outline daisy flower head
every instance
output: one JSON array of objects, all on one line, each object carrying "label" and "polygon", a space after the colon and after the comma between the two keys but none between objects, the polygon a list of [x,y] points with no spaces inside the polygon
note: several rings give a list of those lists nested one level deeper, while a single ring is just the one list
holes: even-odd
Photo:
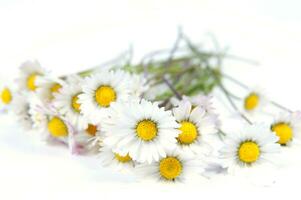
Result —
[{"label": "daisy flower head", "polygon": [[159,108],[158,104],[147,101],[143,99],[140,101],[131,101],[118,104],[114,104],[112,109],[116,111],[111,117],[108,123],[103,123],[103,128],[105,135],[104,144],[113,148],[113,150],[123,156],[127,154],[135,161],[140,162],[146,162],[150,163],[154,161],[158,161],[160,157],[166,156],[166,151],[176,147],[176,138],[179,133],[179,124],[177,123],[172,115],[171,111],[165,111],[164,108]]},{"label": "daisy flower head", "polygon": [[83,93],[79,97],[78,103],[80,104],[80,108],[82,113],[87,116],[93,116],[97,115],[99,117],[103,118],[107,117],[107,112],[111,106],[112,103],[117,102],[121,102],[127,100],[129,96],[129,90],[127,82],[124,78],[124,73],[121,71],[102,71],[102,72],[92,75],[84,80],[83,87]]},{"label": "daisy flower head", "polygon": [[261,124],[255,124],[253,125],[245,125],[243,129],[240,132],[227,134],[224,141],[224,147],[220,151],[221,158],[224,159],[224,165],[231,171],[238,167],[251,166],[267,161],[272,162],[273,156],[280,151],[280,146],[277,142],[279,138],[274,134],[265,126]]},{"label": "daisy flower head", "polygon": [[192,155],[200,153],[208,153],[211,151],[210,142],[210,135],[216,133],[217,131],[216,123],[217,119],[215,115],[211,115],[206,112],[203,108],[198,106],[194,108],[190,101],[186,100],[182,100],[177,107],[173,109],[173,115],[175,116],[176,120],[180,125],[179,129],[180,133],[177,138],[177,145],[179,150],[184,152],[187,154]]},{"label": "daisy flower head", "polygon": [[139,97],[143,95],[149,88],[149,85],[148,85],[146,80],[144,76],[140,74],[128,74],[129,82],[128,80],[129,87],[129,91],[131,95]]},{"label": "daisy flower head", "polygon": [[52,102],[55,97],[55,94],[59,94],[64,82],[62,79],[54,77],[46,76],[45,76],[38,78],[36,82],[37,88],[37,94],[41,100],[45,101],[47,103]]},{"label": "daisy flower head", "polygon": [[0,110],[6,110],[10,107],[11,107],[14,97],[14,90],[10,87],[6,85],[2,85],[1,83],[0,88]]},{"label": "daisy flower head", "polygon": [[62,84],[62,88],[61,88],[59,93],[55,94],[55,98],[53,102],[53,104],[57,109],[60,113],[62,115],[66,116],[66,117],[71,124],[80,130],[88,128],[88,119],[81,113],[82,109],[81,104],[79,101],[79,96],[84,93],[83,92],[82,86],[83,82],[82,79],[74,77],[68,81],[67,79],[67,83]]},{"label": "daisy flower head", "polygon": [[19,91],[35,92],[36,91],[38,87],[37,84],[37,80],[42,76],[46,74],[45,70],[43,69],[38,61],[27,61],[23,63],[20,68],[20,75],[18,79],[17,79]]},{"label": "daisy flower head", "polygon": [[158,181],[173,182],[182,182],[189,178],[192,178],[204,172],[204,168],[205,166],[200,159],[192,158],[193,157],[188,157],[184,154],[180,154],[174,151],[169,151],[165,156],[161,158],[157,161],[150,164],[145,163],[137,165],[136,170],[137,174],[143,178],[147,177]]},{"label": "daisy flower head", "polygon": [[134,169],[135,163],[132,159],[129,154],[123,155],[121,155],[113,151],[112,148],[111,148],[107,146],[104,146],[99,149],[99,152],[100,150],[99,157],[101,162],[104,167],[111,167],[116,170],[119,171],[130,171]]},{"label": "daisy flower head", "polygon": [[260,110],[266,105],[267,101],[267,100],[263,92],[259,89],[254,89],[247,94],[243,100],[243,107],[245,112],[249,113],[253,113],[259,110]]},{"label": "daisy flower head", "polygon": [[271,126],[271,131],[272,129],[273,133],[279,137],[278,143],[283,146],[290,145],[293,140],[296,139],[300,140],[301,130],[301,112],[295,112],[291,113],[283,113],[281,114],[277,117],[276,118]]}]

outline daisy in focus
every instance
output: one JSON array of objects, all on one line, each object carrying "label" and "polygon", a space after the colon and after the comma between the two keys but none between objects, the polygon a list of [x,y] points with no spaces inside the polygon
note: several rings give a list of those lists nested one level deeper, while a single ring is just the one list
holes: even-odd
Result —
[{"label": "daisy in focus", "polygon": [[225,167],[228,167],[228,170],[231,171],[235,170],[235,168],[247,166],[248,167],[265,162],[272,162],[272,156],[280,151],[280,146],[277,142],[279,138],[274,134],[269,131],[265,126],[260,124],[258,125],[246,125],[240,132],[236,133],[227,134],[224,141],[224,147],[220,150],[221,158],[224,159],[224,163]]},{"label": "daisy in focus", "polygon": [[176,138],[180,131],[176,129],[179,128],[179,124],[178,124],[170,111],[165,111],[164,108],[159,108],[157,103],[152,103],[145,100],[133,101],[130,102],[117,104],[113,106],[114,111],[107,123],[103,124],[103,129],[106,135],[105,134],[104,144],[107,145],[122,156],[128,155],[135,161],[152,163],[153,161],[157,161],[162,157],[166,157],[166,150],[173,149],[176,147]]},{"label": "daisy in focus", "polygon": [[301,113],[299,112],[295,112],[293,113],[283,113],[277,117],[271,126],[271,131],[272,129],[273,133],[279,137],[278,143],[283,146],[290,145],[293,140],[296,139],[300,139],[301,127]]},{"label": "daisy in focus", "polygon": [[180,133],[177,138],[178,149],[189,155],[194,155],[199,153],[208,154],[212,149],[209,144],[210,144],[210,135],[216,133],[217,131],[216,123],[217,119],[215,115],[211,115],[206,112],[206,110],[199,106],[195,107],[187,100],[183,100],[179,102],[178,107],[173,109],[173,115],[175,116],[176,120],[180,125],[179,129]]},{"label": "daisy in focus", "polygon": [[136,167],[136,171],[138,175],[144,178],[147,177],[155,180],[169,182],[182,182],[197,175],[199,175],[204,171],[204,167],[201,160],[189,157],[184,154],[179,154],[175,152],[168,152],[165,157],[160,158],[159,160],[153,163],[149,164],[141,164]]},{"label": "daisy in focus", "polygon": [[43,69],[38,61],[25,61],[20,67],[20,74],[18,80],[17,78],[18,87],[20,91],[34,92],[36,91],[38,87],[37,82],[38,79],[46,74],[45,70]]}]

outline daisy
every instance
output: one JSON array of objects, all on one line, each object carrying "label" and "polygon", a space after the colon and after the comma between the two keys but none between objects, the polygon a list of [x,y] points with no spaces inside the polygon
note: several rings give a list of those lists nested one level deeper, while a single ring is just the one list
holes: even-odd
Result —
[{"label": "daisy", "polygon": [[204,171],[204,167],[202,161],[198,159],[184,156],[186,154],[180,154],[171,151],[157,161],[151,164],[141,164],[137,166],[136,170],[138,174],[142,177],[148,177],[157,180],[169,182],[181,182],[185,180],[194,176],[198,175]]},{"label": "daisy", "polygon": [[51,102],[54,98],[56,96],[54,95],[59,93],[64,83],[64,81],[58,78],[48,76],[44,76],[37,79],[36,83],[37,87],[37,94],[40,98],[42,100],[46,102]]},{"label": "daisy", "polygon": [[128,75],[128,85],[130,94],[138,97],[142,96],[149,88],[149,86],[146,82],[146,80],[143,75],[133,74],[127,73]]},{"label": "daisy", "polygon": [[240,132],[236,133],[227,134],[224,141],[224,147],[220,150],[221,158],[223,158],[225,162],[224,164],[228,167],[229,170],[233,170],[237,167],[250,166],[261,163],[265,161],[272,161],[271,159],[273,154],[278,153],[280,149],[280,145],[276,143],[278,141],[278,137],[270,131],[264,125],[258,124],[260,125],[246,125]]},{"label": "daisy", "polygon": [[271,130],[279,137],[278,143],[283,146],[288,145],[295,139],[299,139],[300,138],[301,128],[301,112],[296,112],[292,113],[283,113],[277,117],[271,126]]},{"label": "daisy", "polygon": [[41,67],[39,62],[37,61],[27,61],[23,63],[20,68],[20,76],[17,80],[18,84],[18,87],[20,91],[29,91],[31,92],[36,91],[37,87],[37,80],[46,73],[44,69]]},{"label": "daisy", "polygon": [[127,100],[129,96],[128,84],[124,78],[124,73],[121,71],[112,72],[114,71],[104,71],[86,78],[83,84],[83,94],[79,95],[78,103],[80,104],[80,108],[82,113],[87,116],[91,115],[94,116],[96,115],[103,118],[107,116],[107,112],[113,102],[121,102]]},{"label": "daisy", "polygon": [[259,89],[251,91],[247,94],[243,101],[243,106],[244,110],[248,113],[253,113],[259,110],[267,103],[267,99],[266,98],[263,94]]},{"label": "daisy", "polygon": [[217,132],[216,123],[217,119],[215,115],[210,115],[202,108],[198,106],[193,108],[193,105],[187,100],[182,100],[177,107],[173,109],[173,113],[177,121],[180,125],[180,133],[177,138],[178,149],[190,155],[197,154],[201,152],[206,153],[203,151],[209,152],[211,148],[209,142],[208,136]]},{"label": "daisy", "polygon": [[99,149],[100,152],[99,157],[103,166],[107,167],[111,167],[119,171],[130,170],[131,170],[134,168],[135,164],[131,157],[127,154],[123,156],[115,152],[110,148],[106,146],[103,147]]},{"label": "daisy", "polygon": [[13,94],[13,90],[12,88],[5,85],[0,85],[0,110],[6,110],[12,105],[14,93]]},{"label": "daisy", "polygon": [[82,86],[83,82],[83,81],[80,77],[76,76],[73,76],[68,78],[67,83],[63,83],[59,93],[55,93],[55,98],[53,102],[54,106],[57,108],[61,115],[65,115],[72,125],[81,130],[88,128],[88,119],[81,113],[82,109],[81,105],[79,102],[79,97],[83,92]]},{"label": "daisy", "polygon": [[164,108],[159,108],[157,103],[152,103],[143,99],[141,102],[137,101],[133,101],[125,103],[113,104],[113,109],[116,113],[111,115],[109,120],[103,124],[103,129],[106,137],[103,142],[110,147],[116,152],[123,156],[129,153],[129,156],[134,160],[140,162],[146,162],[150,163],[153,161],[158,161],[160,157],[166,156],[166,150],[176,148],[176,138],[179,133],[179,126],[176,122],[170,111],[165,111]]}]

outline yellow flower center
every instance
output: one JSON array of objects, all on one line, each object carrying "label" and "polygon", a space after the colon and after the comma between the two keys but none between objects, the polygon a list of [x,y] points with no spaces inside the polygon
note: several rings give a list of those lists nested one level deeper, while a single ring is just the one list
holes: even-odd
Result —
[{"label": "yellow flower center", "polygon": [[132,161],[132,158],[128,155],[130,154],[124,155],[126,156],[122,156],[119,154],[115,153],[114,156],[115,154],[115,159],[122,163],[126,163]]},{"label": "yellow flower center", "polygon": [[272,131],[274,131],[279,138],[279,139],[278,143],[282,145],[284,145],[288,143],[288,142],[292,140],[293,136],[293,131],[291,127],[286,123],[281,123],[283,122],[275,124],[272,127]]},{"label": "yellow flower center", "polygon": [[145,141],[149,141],[155,138],[156,137],[158,132],[157,125],[156,123],[150,120],[142,120],[144,121],[140,121],[137,126],[136,129],[137,136],[141,139]]},{"label": "yellow flower center", "polygon": [[81,106],[78,102],[79,96],[78,98],[79,95],[80,94],[73,96],[72,99],[72,107],[74,110],[75,111],[79,113],[80,113],[81,109],[80,111],[80,106]]},{"label": "yellow flower center", "polygon": [[177,139],[179,143],[186,145],[192,144],[196,139],[197,139],[198,135],[197,127],[192,123],[187,121],[183,121],[182,123],[181,121],[181,127],[179,129],[181,132],[178,137]]},{"label": "yellow flower center", "polygon": [[50,89],[51,93],[51,99],[54,99],[54,93],[59,93],[59,91],[62,87],[60,84],[56,83],[54,83],[51,87]]},{"label": "yellow flower center", "polygon": [[68,130],[66,124],[58,117],[53,117],[48,123],[48,130],[53,137],[64,137],[68,135]]},{"label": "yellow flower center", "polygon": [[38,75],[34,73],[34,74],[29,75],[27,79],[27,86],[28,90],[33,91],[34,91],[38,88],[37,87],[35,83],[36,79]]},{"label": "yellow flower center", "polygon": [[240,161],[245,163],[247,164],[251,164],[257,161],[260,155],[260,149],[258,145],[254,142],[250,141],[246,141],[248,142],[243,142],[240,146],[238,150],[238,156]]},{"label": "yellow flower center", "polygon": [[259,104],[260,100],[259,96],[255,93],[251,93],[250,95],[245,98],[244,106],[247,111],[250,111],[256,109]]},{"label": "yellow flower center", "polygon": [[90,124],[88,124],[88,128],[86,130],[87,133],[92,136],[95,136],[97,131],[97,126]]},{"label": "yellow flower center", "polygon": [[183,167],[181,163],[177,158],[173,157],[169,157],[165,158],[160,161],[159,168],[160,175],[167,180],[173,180],[179,176],[181,174],[182,170]]},{"label": "yellow flower center", "polygon": [[12,96],[11,92],[8,88],[4,88],[1,93],[1,99],[3,103],[7,105],[8,104],[12,101]]},{"label": "yellow flower center", "polygon": [[104,107],[109,107],[111,102],[117,101],[116,100],[116,93],[114,89],[112,87],[108,86],[101,86],[96,90],[95,95],[95,99],[99,106]]}]

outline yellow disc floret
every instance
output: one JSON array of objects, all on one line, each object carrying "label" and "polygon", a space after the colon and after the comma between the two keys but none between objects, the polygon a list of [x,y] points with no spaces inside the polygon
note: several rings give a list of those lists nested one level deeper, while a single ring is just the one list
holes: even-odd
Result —
[{"label": "yellow disc floret", "polygon": [[124,155],[126,156],[121,156],[121,155],[117,153],[113,154],[115,155],[115,159],[120,162],[122,163],[126,163],[132,161],[132,158],[128,155],[130,154]]},{"label": "yellow disc floret", "polygon": [[88,124],[88,128],[86,130],[87,133],[92,136],[95,136],[97,131],[97,126],[90,124]]},{"label": "yellow disc floret", "polygon": [[260,102],[260,97],[257,95],[259,94],[253,93],[250,94],[245,98],[244,105],[245,110],[250,111],[251,111],[257,108]]},{"label": "yellow disc floret", "polygon": [[275,124],[272,126],[272,130],[279,138],[278,144],[285,145],[292,140],[293,136],[293,130],[289,124],[280,122],[282,123],[279,123]]},{"label": "yellow disc floret", "polygon": [[149,141],[155,138],[156,137],[158,132],[157,125],[156,123],[150,120],[143,120],[138,123],[136,129],[137,136],[141,139],[145,141]]},{"label": "yellow disc floret", "polygon": [[187,121],[183,121],[182,123],[181,121],[181,127],[179,129],[181,132],[178,137],[177,139],[179,143],[186,145],[192,144],[197,138],[198,134],[197,127],[192,123]]},{"label": "yellow disc floret", "polygon": [[79,113],[80,111],[80,106],[82,106],[78,103],[79,97],[78,98],[79,95],[80,94],[73,96],[72,99],[72,104],[71,104],[73,109],[75,109],[73,110]]},{"label": "yellow disc floret", "polygon": [[63,121],[63,120],[58,117],[53,117],[50,121],[49,119],[48,126],[48,130],[53,137],[64,137],[68,135],[68,129],[66,125]]},{"label": "yellow disc floret", "polygon": [[114,89],[112,87],[108,86],[101,86],[96,90],[95,95],[95,99],[99,106],[104,107],[109,107],[111,103],[112,102],[116,101],[116,93]]},{"label": "yellow disc floret", "polygon": [[27,78],[27,86],[28,90],[33,91],[35,91],[37,88],[35,81],[36,83],[36,79],[38,75],[34,73],[34,74],[29,75]]},{"label": "yellow disc floret", "polygon": [[181,162],[175,157],[167,157],[163,159],[162,159],[159,164],[159,170],[161,177],[162,177],[167,180],[173,180],[180,176],[183,167]]},{"label": "yellow disc floret", "polygon": [[1,93],[1,99],[3,103],[7,105],[8,104],[12,101],[12,95],[11,91],[7,88],[4,88]]},{"label": "yellow disc floret", "polygon": [[50,89],[51,93],[58,93],[61,88],[63,88],[61,87],[63,86],[58,83],[54,83],[51,87]]},{"label": "yellow disc floret", "polygon": [[255,162],[259,159],[260,153],[260,149],[257,143],[250,141],[246,141],[241,144],[238,150],[238,157],[240,161],[247,164],[251,164]]}]

